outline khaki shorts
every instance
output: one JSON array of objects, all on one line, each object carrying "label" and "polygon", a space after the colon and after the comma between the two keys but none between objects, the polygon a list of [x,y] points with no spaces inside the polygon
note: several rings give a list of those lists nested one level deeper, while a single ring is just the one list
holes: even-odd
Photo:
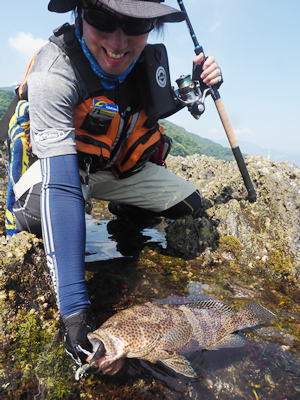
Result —
[{"label": "khaki shorts", "polygon": [[[89,186],[82,185],[83,194],[85,199],[95,198],[110,201],[116,201],[124,204],[128,204],[156,212],[160,212],[172,207],[192,194],[196,189],[192,182],[184,179],[178,176],[167,169],[148,162],[140,172],[128,178],[122,179],[118,179],[109,171],[100,171],[89,175]],[[21,177],[20,181],[16,184],[15,189],[19,197],[32,186],[41,180],[40,169],[38,168],[39,160],[26,172],[26,181]],[[80,170],[80,175],[85,179],[86,173],[84,170]]]}]

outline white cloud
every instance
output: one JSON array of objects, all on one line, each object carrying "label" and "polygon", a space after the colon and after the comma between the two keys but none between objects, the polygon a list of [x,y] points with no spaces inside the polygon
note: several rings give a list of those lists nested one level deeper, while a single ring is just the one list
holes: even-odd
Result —
[{"label": "white cloud", "polygon": [[18,32],[16,36],[8,39],[9,45],[21,55],[24,60],[28,63],[29,63],[33,56],[35,52],[41,48],[47,41],[41,38],[34,38],[32,34],[30,33],[26,33],[22,31]]},{"label": "white cloud", "polygon": [[214,128],[210,129],[210,132],[213,133],[217,133],[218,131],[218,129]]},{"label": "white cloud", "polygon": [[219,21],[215,22],[210,28],[210,32],[213,33],[221,26],[221,22]]}]

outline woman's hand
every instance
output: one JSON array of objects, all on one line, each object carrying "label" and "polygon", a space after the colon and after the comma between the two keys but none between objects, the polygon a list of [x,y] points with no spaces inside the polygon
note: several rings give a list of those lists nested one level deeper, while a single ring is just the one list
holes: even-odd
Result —
[{"label": "woman's hand", "polygon": [[[211,86],[213,85],[220,84],[222,81],[222,77],[221,70],[215,60],[215,57],[211,56],[209,56],[205,61],[202,67],[203,71],[200,77],[207,86]],[[202,53],[198,54],[193,60],[194,63],[199,65],[203,62],[204,54]]]}]

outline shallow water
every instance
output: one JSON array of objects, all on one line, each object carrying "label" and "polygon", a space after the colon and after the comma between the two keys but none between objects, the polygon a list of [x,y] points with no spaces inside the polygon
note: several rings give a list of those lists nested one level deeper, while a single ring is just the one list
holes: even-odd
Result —
[{"label": "shallow water", "polygon": [[[247,329],[240,333],[246,340],[246,346],[235,349],[225,349],[214,351],[205,351],[201,350],[187,356],[194,368],[198,376],[197,378],[188,378],[174,372],[160,364],[155,365],[139,360],[127,360],[122,374],[128,374],[128,379],[141,380],[152,377],[163,388],[157,398],[176,399],[242,399],[255,400],[259,399],[286,400],[295,400],[300,399],[300,353],[293,350],[294,335],[288,330],[277,329],[272,323],[263,327],[252,329]],[[189,293],[188,297],[172,296],[155,302],[167,304],[177,304],[210,298],[214,298],[208,285],[198,282],[191,282],[188,287]]]},{"label": "shallow water", "polygon": [[[118,240],[122,239],[123,242],[128,240],[128,236],[120,238],[120,232],[114,232],[114,227],[116,220],[102,220],[98,221],[86,214],[86,253],[85,262],[101,261],[126,256],[131,256],[134,254],[130,254],[130,249],[126,246],[128,250],[128,254],[122,254],[122,250],[118,246]],[[166,243],[165,234],[156,229],[152,229],[145,227],[139,231],[139,243],[145,244],[147,243],[154,242],[161,245],[162,249],[166,247]]]},{"label": "shallow water", "polygon": [[86,214],[86,249],[85,262],[89,262],[107,260],[113,258],[118,258],[123,256],[117,249],[117,243],[110,238],[107,229],[107,225],[110,221],[96,221]]},{"label": "shallow water", "polygon": [[[97,393],[107,399],[182,399],[239,399],[256,400],[260,399],[281,400],[300,400],[300,360],[299,343],[300,315],[298,306],[287,309],[280,307],[275,308],[274,304],[268,304],[265,297],[263,305],[270,309],[278,315],[278,319],[268,325],[253,329],[247,329],[239,333],[245,337],[247,343],[244,347],[236,349],[225,349],[214,351],[199,351],[188,356],[197,374],[197,378],[188,378],[178,374],[159,363],[155,365],[150,363],[134,359],[127,360],[123,369],[114,377],[100,377],[95,375],[94,379],[98,381],[98,387],[94,385],[93,394],[97,399]],[[118,236],[119,230],[110,229],[111,221],[96,221],[88,217],[87,227],[86,262],[93,261],[100,261],[132,256],[141,250],[145,245],[156,244],[162,249],[166,249],[165,235],[157,227],[141,229],[137,236],[137,247],[132,247],[131,235]],[[154,302],[168,304],[177,304],[211,298],[226,302],[225,289],[214,278],[213,273],[209,278],[203,277],[197,281],[189,282],[186,289],[187,296],[180,296],[169,293],[164,298],[157,298]],[[234,307],[236,311],[246,303],[256,300],[256,294],[248,292],[247,286],[238,288],[234,296]],[[134,394],[129,397],[124,397],[128,387],[135,389]],[[160,284],[163,285],[163,281],[156,283],[158,292]],[[118,396],[122,387],[125,393]],[[257,293],[258,300],[261,295]]]}]

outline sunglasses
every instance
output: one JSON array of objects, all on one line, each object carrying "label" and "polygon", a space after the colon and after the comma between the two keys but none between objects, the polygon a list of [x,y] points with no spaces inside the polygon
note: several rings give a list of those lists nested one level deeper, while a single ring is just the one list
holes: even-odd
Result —
[{"label": "sunglasses", "polygon": [[83,17],[86,22],[90,25],[99,30],[105,32],[113,32],[120,27],[126,35],[132,36],[136,36],[144,34],[150,32],[154,28],[156,20],[133,18],[129,18],[123,21],[120,21],[110,14],[104,11],[93,8],[84,8],[83,11]]}]

